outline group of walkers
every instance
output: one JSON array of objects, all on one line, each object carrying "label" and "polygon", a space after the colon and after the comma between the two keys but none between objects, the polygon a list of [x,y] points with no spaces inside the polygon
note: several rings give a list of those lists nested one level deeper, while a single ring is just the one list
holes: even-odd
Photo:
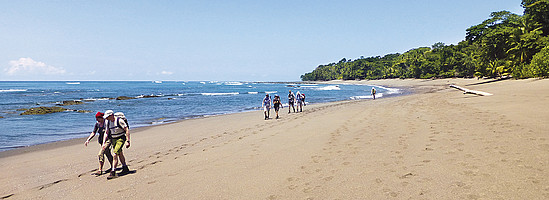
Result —
[{"label": "group of walkers", "polygon": [[98,156],[99,162],[99,167],[97,171],[92,174],[98,176],[103,174],[103,167],[105,162],[104,158],[107,157],[111,167],[104,171],[104,173],[109,173],[108,179],[112,179],[118,177],[116,170],[119,159],[122,165],[122,169],[120,175],[128,174],[130,171],[126,163],[125,157],[123,153],[123,146],[130,147],[130,136],[129,127],[126,119],[123,113],[119,112],[115,113],[111,110],[108,110],[104,113],[98,112],[95,116],[97,121],[92,132],[89,136],[84,144],[87,146],[91,139],[98,133],[98,141],[101,146]]},{"label": "group of walkers", "polygon": [[[268,93],[266,95],[262,102],[262,106],[264,110],[265,120],[270,119],[270,110],[273,106],[276,113],[276,119],[279,119],[279,109],[284,107],[283,106],[279,95],[275,95],[271,105],[271,98]],[[288,113],[290,113],[292,107],[294,114],[296,111],[296,106],[298,112],[302,112],[303,110],[303,106],[305,106],[305,94],[299,92],[299,91],[294,95],[290,89],[288,96]]]}]

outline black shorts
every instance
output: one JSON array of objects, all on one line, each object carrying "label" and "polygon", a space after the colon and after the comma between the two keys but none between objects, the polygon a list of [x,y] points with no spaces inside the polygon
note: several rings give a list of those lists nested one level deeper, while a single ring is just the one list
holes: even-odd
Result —
[{"label": "black shorts", "polygon": [[279,109],[280,107],[276,105],[274,105],[274,109],[275,111],[279,111]]}]

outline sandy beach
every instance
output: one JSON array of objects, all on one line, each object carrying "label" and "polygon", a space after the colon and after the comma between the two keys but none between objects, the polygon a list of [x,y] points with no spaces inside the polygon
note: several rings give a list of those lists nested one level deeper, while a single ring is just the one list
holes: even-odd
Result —
[{"label": "sandy beach", "polygon": [[[29,147],[0,153],[0,199],[102,199],[119,198],[142,199],[549,199],[549,80],[530,79],[497,81],[468,79],[430,80],[331,81],[338,84],[365,84],[407,88],[415,93],[409,95],[371,100],[343,101],[323,104],[307,105],[302,113],[287,113],[287,107],[281,108],[281,119],[264,120],[262,111],[257,111],[209,117],[132,130],[132,147],[124,150],[130,169],[135,172],[108,181],[105,175],[97,177],[90,174],[97,169],[97,154],[99,146],[94,138],[87,147],[83,146],[86,138]],[[494,94],[488,97],[467,94],[449,87],[450,84]]]}]

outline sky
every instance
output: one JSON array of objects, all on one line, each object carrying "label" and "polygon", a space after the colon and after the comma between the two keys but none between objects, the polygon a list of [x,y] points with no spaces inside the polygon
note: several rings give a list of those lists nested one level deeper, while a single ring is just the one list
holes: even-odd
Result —
[{"label": "sky", "polygon": [[268,1],[252,0],[212,1],[208,0],[152,1],[86,1],[82,0],[68,1],[54,0],[34,1],[20,0],[14,1],[0,0],[0,81],[39,80],[81,81],[92,80],[179,80],[183,81],[204,80],[227,81],[298,81],[301,75],[314,70],[317,66],[339,61],[343,58],[356,59],[362,57],[381,56],[391,53],[403,53],[413,48],[429,47],[435,43],[456,44],[465,38],[466,29],[489,18],[491,12],[505,10],[522,15],[521,0],[385,0],[359,0],[355,1],[339,0],[290,0]]}]

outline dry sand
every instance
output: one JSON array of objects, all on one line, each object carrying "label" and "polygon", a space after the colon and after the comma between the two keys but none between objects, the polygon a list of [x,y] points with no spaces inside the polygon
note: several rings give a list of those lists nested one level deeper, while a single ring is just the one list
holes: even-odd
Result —
[{"label": "dry sand", "polygon": [[[303,113],[287,114],[287,108],[282,109],[281,119],[263,120],[262,112],[250,112],[196,119],[132,131],[132,148],[124,149],[130,168],[136,172],[107,181],[105,175],[98,177],[90,175],[97,167],[96,155],[99,147],[95,140],[86,148],[82,139],[49,144],[0,153],[0,199],[97,199],[120,198],[143,199],[549,199],[549,80],[510,80],[480,84],[484,80],[445,79],[441,80],[399,80],[359,81],[359,83],[412,88],[416,94],[373,100],[348,101],[306,106]],[[466,95],[457,90],[449,88],[449,83],[472,89],[492,93],[492,96]],[[353,81],[341,82],[334,83],[357,83]]]}]

